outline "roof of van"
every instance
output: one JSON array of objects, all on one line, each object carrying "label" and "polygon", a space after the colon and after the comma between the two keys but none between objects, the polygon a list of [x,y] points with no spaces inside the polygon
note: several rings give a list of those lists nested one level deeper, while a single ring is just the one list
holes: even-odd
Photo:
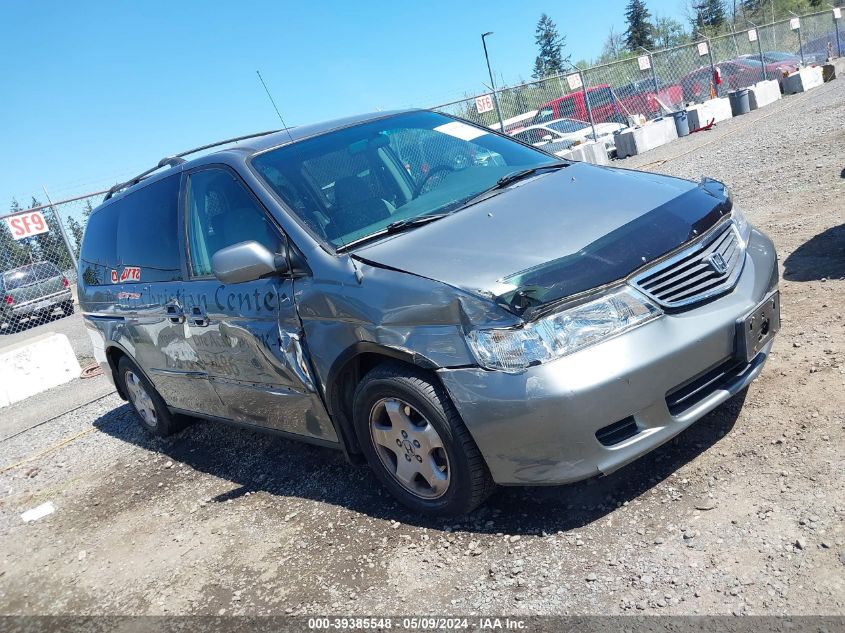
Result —
[{"label": "roof of van", "polygon": [[[162,159],[158,165],[127,181],[116,185],[108,193],[104,203],[115,197],[120,197],[131,190],[155,181],[172,173],[169,168],[206,162],[210,156],[226,151],[239,150],[250,154],[256,152],[280,146],[342,128],[417,110],[412,109],[375,112],[335,119],[323,122],[288,128],[271,132],[236,138],[213,143]],[[207,152],[188,161],[181,157],[212,149],[216,147],[220,149]]]},{"label": "roof of van", "polygon": [[358,115],[335,119],[323,122],[294,127],[251,139],[237,145],[235,149],[245,149],[255,151],[259,151],[297,141],[338,129],[408,112],[414,110],[391,110]]}]

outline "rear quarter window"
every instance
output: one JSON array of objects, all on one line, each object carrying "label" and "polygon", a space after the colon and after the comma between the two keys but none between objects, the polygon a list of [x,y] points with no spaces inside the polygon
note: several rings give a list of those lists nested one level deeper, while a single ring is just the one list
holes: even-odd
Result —
[{"label": "rear quarter window", "polygon": [[121,280],[125,282],[161,282],[181,279],[181,263],[178,224],[178,207],[180,175],[175,174],[142,188],[119,201],[120,209],[116,241],[117,259],[121,277],[126,269],[140,268],[140,278],[130,277]]},{"label": "rear quarter window", "polygon": [[178,223],[178,200],[181,175],[176,174],[145,186],[95,211],[89,219],[80,255],[80,274],[86,285],[105,285],[117,282],[125,283],[175,281],[182,278]]},{"label": "rear quarter window", "polygon": [[84,235],[79,262],[79,274],[85,284],[96,286],[110,283],[111,271],[117,269],[116,238],[119,213],[118,201],[98,208],[89,218]]}]

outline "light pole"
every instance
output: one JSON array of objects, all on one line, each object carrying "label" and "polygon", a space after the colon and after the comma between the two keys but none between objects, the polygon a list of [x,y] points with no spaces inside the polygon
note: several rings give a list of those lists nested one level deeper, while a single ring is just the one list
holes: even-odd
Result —
[{"label": "light pole", "polygon": [[486,43],[486,37],[493,34],[493,32],[484,32],[481,36],[490,81],[490,85],[493,95],[493,99],[500,125],[500,133],[505,134],[503,118],[500,109],[496,91],[487,48]]}]

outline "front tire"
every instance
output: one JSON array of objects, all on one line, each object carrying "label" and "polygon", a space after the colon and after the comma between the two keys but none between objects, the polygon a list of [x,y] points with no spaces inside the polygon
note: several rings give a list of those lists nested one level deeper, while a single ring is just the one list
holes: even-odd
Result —
[{"label": "front tire", "polygon": [[138,419],[141,426],[150,434],[161,437],[165,437],[179,431],[182,427],[177,417],[171,414],[164,401],[152,385],[132,361],[123,355],[118,364],[118,376],[122,391],[126,396]]},{"label": "front tire", "polygon": [[483,458],[444,389],[433,377],[415,368],[397,363],[386,363],[371,370],[358,385],[354,396],[353,421],[358,439],[367,460],[379,480],[402,504],[419,513],[438,516],[452,516],[466,514],[478,507],[490,494],[495,487]]}]

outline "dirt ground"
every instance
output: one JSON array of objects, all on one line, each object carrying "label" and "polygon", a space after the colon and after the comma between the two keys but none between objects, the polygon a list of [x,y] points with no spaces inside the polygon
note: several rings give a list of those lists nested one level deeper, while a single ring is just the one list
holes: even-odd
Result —
[{"label": "dirt ground", "polygon": [[[675,440],[610,477],[567,487],[501,490],[468,520],[428,521],[409,514],[391,500],[365,468],[348,466],[339,453],[200,422],[174,438],[154,441],[140,431],[126,405],[113,394],[0,443],[0,612],[7,614],[619,614],[845,614],[845,503],[842,444],[845,408],[845,83],[839,80],[621,164],[694,178],[704,174],[725,180],[750,219],[774,238],[781,259],[783,326],[768,366],[748,391],[713,412]],[[56,512],[35,522],[23,523],[20,514],[50,500]]]}]

